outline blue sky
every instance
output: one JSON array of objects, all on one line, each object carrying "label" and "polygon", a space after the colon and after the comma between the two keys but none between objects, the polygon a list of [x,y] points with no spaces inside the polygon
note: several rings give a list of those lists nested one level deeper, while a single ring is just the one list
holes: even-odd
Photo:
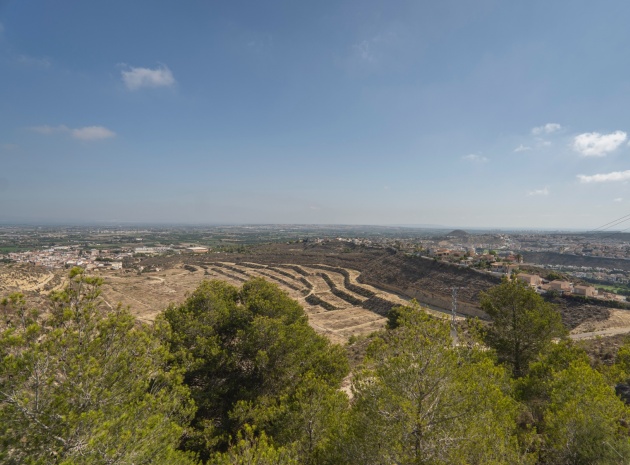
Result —
[{"label": "blue sky", "polygon": [[437,224],[450,226],[524,228],[594,228],[630,212],[630,147],[628,143],[630,96],[630,3],[623,1],[389,1],[117,1],[0,1],[0,222],[61,222],[262,223]]}]

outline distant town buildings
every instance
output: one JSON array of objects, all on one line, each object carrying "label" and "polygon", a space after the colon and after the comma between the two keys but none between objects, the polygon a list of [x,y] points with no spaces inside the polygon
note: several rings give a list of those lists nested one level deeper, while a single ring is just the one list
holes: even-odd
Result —
[{"label": "distant town buildings", "polygon": [[76,266],[80,266],[90,270],[97,269],[108,269],[119,270],[123,268],[123,261],[126,257],[130,257],[134,254],[129,250],[121,250],[114,252],[107,250],[102,250],[94,249],[87,251],[83,250],[78,246],[60,246],[37,251],[32,251],[9,253],[8,258],[13,261],[19,263],[25,263],[52,268],[60,268]]},{"label": "distant town buildings", "polygon": [[133,251],[137,254],[143,254],[152,255],[165,253],[172,250],[172,248],[171,247],[161,246],[157,246],[155,247],[136,247]]},{"label": "distant town buildings", "polygon": [[198,247],[188,247],[184,250],[187,252],[197,254],[207,253],[209,249],[206,247],[202,247],[196,246]]},{"label": "distant town buildings", "polygon": [[[126,267],[138,269],[143,257],[178,253],[201,254],[211,251],[204,244],[214,244],[215,249],[227,252],[239,252],[246,249],[245,244],[268,241],[279,241],[312,245],[333,241],[343,242],[348,252],[360,247],[392,248],[402,253],[468,268],[498,276],[514,276],[540,292],[552,291],[586,297],[621,299],[612,290],[621,293],[630,289],[630,245],[626,236],[549,232],[511,232],[488,231],[471,233],[462,230],[446,231],[421,231],[410,228],[399,228],[395,230],[346,227],[318,227],[291,225],[262,225],[242,227],[225,226],[196,229],[165,229],[112,227],[108,228],[88,227],[44,228],[0,227],[0,259],[54,268],[76,266],[97,270],[102,269],[120,270]],[[566,283],[549,282],[545,277],[565,276]]]}]

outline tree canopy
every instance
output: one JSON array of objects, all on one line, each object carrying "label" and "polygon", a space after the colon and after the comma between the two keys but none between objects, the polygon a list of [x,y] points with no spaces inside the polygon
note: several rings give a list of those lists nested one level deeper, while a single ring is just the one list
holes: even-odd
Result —
[{"label": "tree canopy", "polygon": [[349,415],[347,431],[342,450],[343,463],[380,464],[523,463],[528,459],[519,453],[515,419],[518,412],[518,404],[510,395],[509,377],[503,368],[496,366],[490,356],[479,349],[467,347],[453,349],[448,323],[430,317],[416,306],[397,308],[397,326],[372,342],[364,367],[355,374],[353,381],[354,401]]},{"label": "tree canopy", "polygon": [[516,377],[524,375],[527,371],[529,363],[555,338],[564,336],[566,332],[559,313],[552,304],[548,303],[529,286],[525,283],[516,279],[504,279],[502,283],[486,292],[481,294],[481,307],[489,316],[492,322],[487,331],[485,342],[496,351],[500,361],[508,364]]},{"label": "tree canopy", "polygon": [[[185,382],[190,388],[198,407],[191,431],[185,442],[186,448],[200,453],[202,458],[208,458],[212,449],[224,450],[230,440],[247,424],[263,429],[281,444],[303,439],[313,441],[313,434],[325,441],[326,431],[304,431],[319,422],[324,429],[326,423],[309,416],[331,416],[325,407],[315,411],[300,400],[307,402],[314,396],[318,403],[330,402],[342,409],[347,400],[336,390],[349,370],[346,356],[342,348],[331,343],[312,329],[302,308],[276,286],[262,279],[252,279],[240,289],[218,281],[205,282],[181,305],[168,307],[162,318],[170,327],[165,339],[175,357],[176,365],[185,369]],[[311,444],[302,446],[314,454],[318,446]],[[304,456],[303,463],[310,460]]]},{"label": "tree canopy", "polygon": [[[239,288],[219,281],[205,281],[179,305],[170,305],[151,325],[140,323],[124,308],[107,309],[99,305],[100,280],[73,268],[69,287],[52,295],[51,306],[41,313],[28,308],[22,295],[14,294],[0,303],[0,464],[99,464],[319,465],[574,464],[624,464],[630,462],[630,409],[616,396],[613,384],[630,379],[630,342],[619,350],[614,366],[593,368],[586,353],[567,338],[551,343],[552,338],[563,334],[556,311],[517,281],[507,281],[484,294],[481,301],[493,321],[484,338],[488,346],[471,331],[465,344],[453,345],[448,322],[428,315],[414,302],[391,311],[387,329],[371,334],[365,360],[350,373],[345,350],[319,335],[309,326],[304,310],[276,286],[256,278]],[[350,384],[350,398],[342,386],[342,380]]]},{"label": "tree canopy", "polygon": [[44,316],[28,311],[20,295],[13,295],[2,303],[3,317],[0,336],[0,462],[10,464],[119,464],[192,463],[189,456],[177,450],[179,439],[194,410],[180,371],[168,367],[168,353],[149,327],[138,324],[127,310],[119,308],[104,313],[95,306],[101,280],[85,276],[79,268],[71,270],[71,284],[64,290],[53,295],[54,305],[51,312]]}]

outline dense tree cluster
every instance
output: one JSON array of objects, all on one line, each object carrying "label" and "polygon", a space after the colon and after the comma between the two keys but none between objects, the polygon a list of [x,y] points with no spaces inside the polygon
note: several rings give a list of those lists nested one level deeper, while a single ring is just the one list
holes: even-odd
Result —
[{"label": "dense tree cluster", "polygon": [[85,277],[79,268],[71,270],[71,284],[62,292],[55,293],[50,314],[43,316],[28,310],[19,294],[3,300],[0,342],[0,464],[106,464],[193,463],[188,455],[176,450],[177,442],[194,411],[188,388],[183,384],[181,371],[169,365],[170,356],[155,334],[153,328],[138,324],[129,312],[120,308],[104,314],[95,308],[101,282],[98,278]]},{"label": "dense tree cluster", "polygon": [[185,370],[185,382],[190,388],[198,410],[183,444],[184,448],[197,452],[205,461],[213,450],[225,450],[228,445],[246,425],[253,425],[273,438],[275,443],[290,446],[294,445],[301,451],[304,460],[315,459],[330,433],[334,408],[344,409],[348,399],[338,389],[349,368],[343,348],[318,335],[309,325],[303,309],[274,285],[259,278],[244,284],[241,289],[219,281],[205,282],[181,306],[171,306],[163,314],[160,322],[168,324],[169,332],[163,337],[174,357],[174,365]]},{"label": "dense tree cluster", "polygon": [[52,295],[52,305],[43,315],[28,309],[19,293],[1,301],[0,344],[0,464],[183,464],[250,465],[523,464],[624,464],[630,462],[629,409],[612,387],[630,379],[630,345],[623,346],[613,367],[592,367],[586,354],[565,338],[556,311],[525,286],[509,280],[485,294],[481,302],[493,321],[489,326],[477,325],[465,344],[454,345],[448,323],[425,314],[416,304],[391,311],[387,330],[372,334],[364,362],[350,373],[346,351],[314,332],[302,308],[276,286],[257,278],[239,288],[217,281],[205,282],[181,304],[169,306],[151,326],[137,322],[125,308],[104,310],[97,305],[101,281],[74,268],[68,288]]},{"label": "dense tree cluster", "polygon": [[492,319],[493,323],[487,330],[485,340],[489,346],[496,350],[499,360],[508,364],[516,377],[520,377],[527,372],[529,363],[551,343],[553,339],[561,337],[566,334],[559,312],[524,282],[514,279],[506,279],[502,284],[481,295],[481,307]]}]

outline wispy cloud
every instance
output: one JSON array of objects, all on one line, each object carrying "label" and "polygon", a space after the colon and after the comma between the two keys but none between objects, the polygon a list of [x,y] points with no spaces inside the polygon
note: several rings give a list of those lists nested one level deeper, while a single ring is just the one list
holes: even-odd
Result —
[{"label": "wispy cloud", "polygon": [[31,127],[30,130],[45,135],[49,135],[57,133],[68,133],[74,139],[87,141],[100,140],[115,137],[116,133],[107,128],[102,126],[89,126],[78,128],[70,128],[64,125],[53,126],[45,125],[39,126]]},{"label": "wispy cloud", "polygon": [[577,177],[581,183],[593,183],[612,182],[625,181],[630,180],[630,169],[625,171],[620,171],[602,174],[588,175],[578,175]]},{"label": "wispy cloud", "polygon": [[520,144],[515,150],[514,148],[514,152],[522,152],[532,150],[532,148],[528,146],[526,146],[522,144]]},{"label": "wispy cloud", "polygon": [[530,191],[527,194],[527,196],[545,196],[549,195],[549,191],[547,187],[544,188]]},{"label": "wispy cloud", "polygon": [[17,62],[21,65],[29,67],[48,68],[52,65],[52,61],[46,57],[41,58],[24,55],[21,55],[17,58]]},{"label": "wispy cloud", "polygon": [[481,156],[477,154],[468,154],[470,155],[463,156],[462,159],[468,161],[476,163],[485,163],[489,161],[489,159],[483,156]]},{"label": "wispy cloud", "polygon": [[623,200],[623,198],[619,197],[612,200],[615,202],[622,202]]},{"label": "wispy cloud", "polygon": [[54,133],[65,132],[69,131],[68,127],[64,125],[54,126],[45,125],[37,126],[28,128],[35,132],[42,134],[49,135]]},{"label": "wispy cloud", "polygon": [[164,65],[161,65],[154,69],[137,67],[130,67],[129,69],[121,71],[122,79],[128,90],[137,90],[145,87],[149,88],[166,87],[174,85],[176,82],[174,77],[170,69]]},{"label": "wispy cloud", "polygon": [[376,59],[373,49],[372,45],[372,41],[364,40],[359,43],[353,45],[354,51],[359,58],[364,61],[369,63],[373,63]]},{"label": "wispy cloud", "polygon": [[112,131],[102,126],[87,126],[89,127],[77,128],[71,130],[71,136],[76,139],[89,141],[94,140],[100,140],[115,137],[116,134]]},{"label": "wispy cloud", "polygon": [[609,134],[601,134],[597,132],[585,133],[575,136],[572,146],[573,149],[584,156],[588,156],[601,157],[615,150],[626,140],[627,136],[626,132],[619,130]]},{"label": "wispy cloud", "polygon": [[273,48],[274,43],[272,34],[263,34],[261,35],[257,35],[246,42],[247,48],[255,53],[259,54],[263,52],[272,48]]},{"label": "wispy cloud", "polygon": [[542,126],[536,127],[534,127],[531,131],[533,135],[538,135],[551,134],[560,130],[563,127],[559,124],[555,123],[548,123]]},{"label": "wispy cloud", "polygon": [[396,51],[402,44],[406,35],[405,30],[397,27],[385,30],[373,36],[352,44],[352,58],[355,62],[374,66],[381,63],[393,54],[396,54]]}]

